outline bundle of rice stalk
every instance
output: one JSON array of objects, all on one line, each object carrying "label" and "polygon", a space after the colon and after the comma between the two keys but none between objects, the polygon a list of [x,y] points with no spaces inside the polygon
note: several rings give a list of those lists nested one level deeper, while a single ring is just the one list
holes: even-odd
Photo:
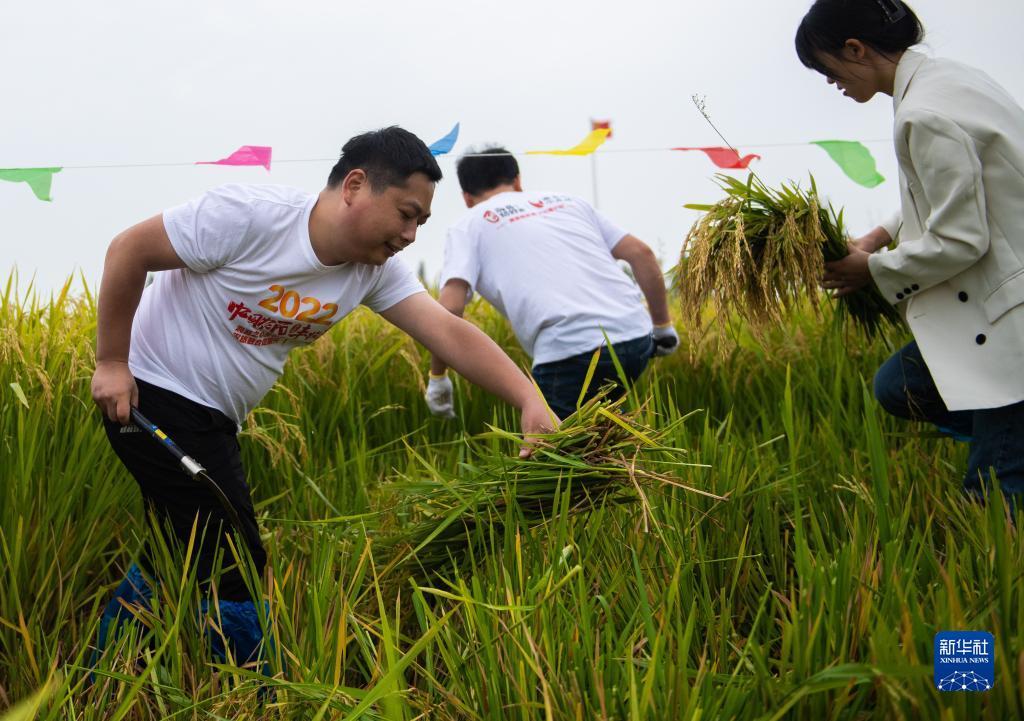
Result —
[{"label": "bundle of rice stalk", "polygon": [[[689,231],[676,277],[685,317],[700,318],[703,307],[710,302],[720,323],[735,313],[756,331],[780,322],[801,301],[809,299],[816,312],[820,307],[820,284],[825,262],[841,259],[848,254],[847,238],[843,225],[843,214],[821,203],[813,176],[809,192],[794,184],[783,184],[779,190],[770,189],[753,173],[746,182],[721,174],[716,180],[727,196],[715,205],[686,205],[706,213]],[[886,301],[872,283],[861,290],[839,299],[837,318],[854,323],[871,335],[901,321],[898,311]]]},{"label": "bundle of rice stalk", "polygon": [[[605,504],[637,503],[643,508],[645,525],[651,519],[647,491],[656,486],[673,486],[718,500],[725,498],[686,486],[664,472],[655,472],[649,467],[691,466],[678,460],[685,451],[662,444],[672,427],[658,430],[639,425],[634,415],[622,411],[624,399],[610,404],[598,396],[563,422],[558,431],[536,440],[532,456],[525,459],[485,453],[477,463],[461,463],[457,477],[450,477],[423,462],[432,471],[426,480],[407,480],[398,487],[407,496],[399,504],[398,516],[412,521],[404,530],[375,542],[375,547],[393,554],[388,571],[433,573],[484,552],[490,538],[501,538],[506,526],[534,527],[561,513],[581,514]],[[519,442],[518,436],[494,428],[482,438],[495,437]]]}]

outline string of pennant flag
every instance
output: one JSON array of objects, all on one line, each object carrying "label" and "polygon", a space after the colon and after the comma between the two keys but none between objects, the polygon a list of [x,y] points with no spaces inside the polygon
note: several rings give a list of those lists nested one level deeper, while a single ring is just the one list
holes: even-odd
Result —
[{"label": "string of pennant flag", "polygon": [[[272,148],[267,146],[245,145],[222,159],[189,163],[144,163],[121,165],[100,165],[23,168],[0,168],[0,180],[27,184],[37,199],[51,202],[53,176],[66,169],[122,168],[127,167],[162,167],[192,165],[259,166],[271,171]],[[875,159],[864,142],[843,140],[820,140],[807,143],[784,143],[754,147],[788,147],[815,145],[823,149],[852,181],[867,188],[875,188],[886,180],[878,171]],[[614,152],[640,152],[659,151],[702,152],[718,168],[728,170],[747,170],[753,161],[762,159],[758,154],[742,154],[732,147],[674,147],[643,149],[618,149]],[[586,156],[594,153],[612,136],[611,121],[592,121],[592,130],[579,144],[568,148],[525,151],[525,155]],[[461,126],[457,122],[450,132],[429,146],[431,153],[436,156],[446,155],[455,148]],[[276,162],[322,162],[332,160],[327,158],[281,160]],[[865,142],[889,142],[878,140]]]}]

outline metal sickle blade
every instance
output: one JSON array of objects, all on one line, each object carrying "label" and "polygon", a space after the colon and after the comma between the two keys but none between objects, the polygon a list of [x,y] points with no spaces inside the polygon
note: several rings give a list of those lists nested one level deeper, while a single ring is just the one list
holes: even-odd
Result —
[{"label": "metal sickle blade", "polygon": [[198,481],[202,483],[216,496],[229,517],[229,520],[238,532],[244,535],[243,525],[233,505],[221,488],[204,470],[199,470],[193,477]]}]

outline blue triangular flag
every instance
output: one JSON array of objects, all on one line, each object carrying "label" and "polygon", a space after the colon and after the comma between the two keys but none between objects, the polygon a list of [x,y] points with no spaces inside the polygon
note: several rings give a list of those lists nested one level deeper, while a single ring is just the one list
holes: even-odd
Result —
[{"label": "blue triangular flag", "polygon": [[437,156],[449,153],[453,148],[457,140],[460,128],[460,124],[456,123],[452,130],[445,136],[429,146],[429,149],[432,155]]}]

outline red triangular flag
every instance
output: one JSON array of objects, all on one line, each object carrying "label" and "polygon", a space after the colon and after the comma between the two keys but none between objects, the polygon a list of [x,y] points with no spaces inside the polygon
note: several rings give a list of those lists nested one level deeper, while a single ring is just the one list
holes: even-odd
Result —
[{"label": "red triangular flag", "polygon": [[718,167],[724,169],[747,169],[752,161],[756,159],[761,159],[761,156],[754,154],[750,154],[741,158],[738,152],[734,149],[721,147],[703,147],[699,148],[687,147],[678,147],[671,150],[684,151],[699,151],[704,152],[713,163]]},{"label": "red triangular flag", "polygon": [[613,134],[612,132],[611,121],[610,119],[606,120],[599,120],[591,119],[591,130],[605,129],[610,130],[606,138],[611,139]]},{"label": "red triangular flag", "polygon": [[238,166],[246,166],[259,165],[265,167],[269,172],[271,168],[271,160],[272,148],[267,146],[254,146],[244,145],[227,157],[216,161],[200,161],[195,164],[212,164]]}]

